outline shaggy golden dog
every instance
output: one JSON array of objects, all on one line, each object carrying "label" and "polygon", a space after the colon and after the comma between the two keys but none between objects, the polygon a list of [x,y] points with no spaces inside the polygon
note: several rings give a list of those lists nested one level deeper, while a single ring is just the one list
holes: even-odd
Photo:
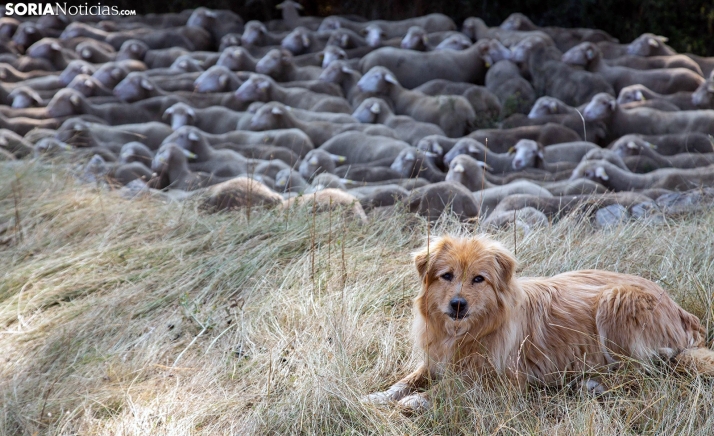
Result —
[{"label": "shaggy golden dog", "polygon": [[[714,376],[714,352],[704,348],[705,332],[698,319],[678,306],[659,285],[640,277],[599,270],[574,271],[547,278],[514,278],[516,260],[501,244],[485,237],[464,238],[441,237],[413,257],[423,287],[414,301],[413,335],[417,347],[424,352],[424,362],[412,373],[392,386],[388,391],[367,395],[366,402],[400,401],[401,405],[413,409],[426,408],[430,404],[426,392],[414,393],[428,384],[431,378],[439,376],[448,367],[470,379],[490,380],[490,376],[502,376],[521,388],[529,383],[546,385],[559,384],[592,370],[612,368],[625,357],[641,361],[666,360],[683,369]],[[599,392],[603,387],[593,380],[582,380],[588,389]]]}]

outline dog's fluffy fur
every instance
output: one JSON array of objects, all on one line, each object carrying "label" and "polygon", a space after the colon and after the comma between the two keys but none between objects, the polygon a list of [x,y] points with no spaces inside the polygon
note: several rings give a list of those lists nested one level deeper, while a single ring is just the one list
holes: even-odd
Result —
[{"label": "dog's fluffy fur", "polygon": [[424,352],[424,361],[417,370],[395,384],[387,391],[368,396],[367,400],[373,402],[396,400],[408,408],[429,407],[427,393],[412,393],[449,368],[471,379],[488,380],[500,375],[521,388],[527,384],[558,384],[590,371],[615,367],[624,357],[639,361],[666,360],[679,367],[714,376],[714,352],[704,348],[705,332],[698,319],[678,306],[659,285],[640,277],[598,270],[573,271],[548,278],[515,278],[516,259],[501,244],[485,237],[463,238],[441,237],[413,256],[423,288],[414,301],[413,335],[417,347]]}]

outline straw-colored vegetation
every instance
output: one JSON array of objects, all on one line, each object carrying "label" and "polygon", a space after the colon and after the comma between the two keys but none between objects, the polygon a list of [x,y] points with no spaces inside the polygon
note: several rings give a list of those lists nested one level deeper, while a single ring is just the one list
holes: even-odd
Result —
[{"label": "straw-colored vegetation", "polygon": [[[360,396],[386,387],[417,364],[410,340],[411,300],[418,286],[409,253],[423,244],[427,231],[425,221],[408,215],[383,218],[366,225],[330,213],[259,211],[206,215],[193,202],[166,203],[153,199],[126,201],[114,192],[79,184],[63,169],[25,163],[0,168],[0,417],[0,434],[401,434],[714,434],[714,386],[710,380],[632,369],[604,377],[612,390],[599,401],[570,388],[533,389],[520,394],[504,386],[487,391],[450,377],[435,387],[435,409],[417,416],[405,416],[393,408],[380,409],[359,403]],[[714,269],[714,213],[687,217],[656,227],[635,223],[604,232],[573,219],[523,235],[508,231],[494,235],[517,253],[520,275],[548,275],[572,269],[601,268],[638,274],[661,283],[683,307],[699,316],[712,333]],[[470,233],[479,228],[445,219],[430,232]]]}]

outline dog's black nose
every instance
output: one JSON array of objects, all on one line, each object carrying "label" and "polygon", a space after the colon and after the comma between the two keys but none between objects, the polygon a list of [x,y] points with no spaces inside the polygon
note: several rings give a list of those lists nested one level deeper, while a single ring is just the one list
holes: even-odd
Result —
[{"label": "dog's black nose", "polygon": [[451,313],[451,317],[457,319],[461,319],[466,315],[468,308],[468,303],[464,298],[460,297],[455,297],[450,301]]}]

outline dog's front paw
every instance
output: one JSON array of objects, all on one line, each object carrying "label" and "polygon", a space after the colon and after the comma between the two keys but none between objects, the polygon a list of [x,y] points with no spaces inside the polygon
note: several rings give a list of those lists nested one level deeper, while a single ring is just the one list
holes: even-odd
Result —
[{"label": "dog's front paw", "polygon": [[405,412],[410,413],[420,413],[429,410],[431,407],[431,403],[428,399],[424,393],[418,393],[405,397],[399,401],[399,405],[402,407]]}]

